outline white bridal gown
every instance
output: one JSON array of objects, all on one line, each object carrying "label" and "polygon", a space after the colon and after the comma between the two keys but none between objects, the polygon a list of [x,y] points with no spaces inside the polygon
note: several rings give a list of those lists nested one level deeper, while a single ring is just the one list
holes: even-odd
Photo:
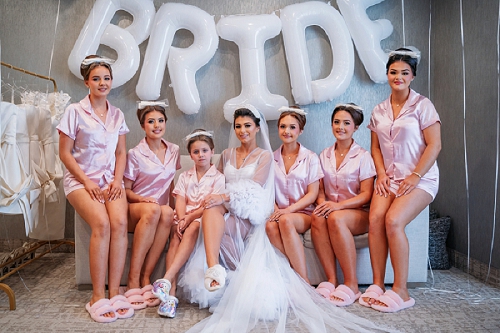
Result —
[{"label": "white bridal gown", "polygon": [[[372,322],[349,313],[343,309],[336,306],[321,296],[293,270],[285,256],[272,246],[265,232],[265,222],[273,209],[274,199],[274,172],[272,154],[266,129],[261,118],[261,129],[258,133],[264,133],[263,144],[267,149],[256,148],[237,169],[234,149],[230,148],[223,152],[221,160],[226,178],[226,187],[231,199],[229,206],[230,214],[226,214],[226,228],[221,249],[221,264],[229,268],[233,265],[238,266],[234,272],[229,271],[227,286],[221,290],[220,300],[209,309],[214,313],[187,331],[209,333],[233,332],[237,333],[248,332],[254,329],[258,332],[277,332],[282,333],[297,330],[304,332],[373,332],[381,329]],[[203,274],[193,275],[202,286]]]}]

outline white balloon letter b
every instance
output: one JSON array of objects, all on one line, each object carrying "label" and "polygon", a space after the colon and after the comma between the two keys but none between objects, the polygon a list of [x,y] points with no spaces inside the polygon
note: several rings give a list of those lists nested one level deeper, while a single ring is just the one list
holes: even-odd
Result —
[{"label": "white balloon letter b", "polygon": [[[80,65],[83,59],[88,55],[96,53],[100,44],[108,46],[116,51],[118,57],[112,66],[113,72],[113,88],[120,86],[130,80],[135,74],[139,66],[140,56],[138,45],[142,43],[149,35],[151,24],[155,14],[155,9],[152,0],[97,0],[92,9],[68,58],[68,65],[71,72],[76,76],[81,78],[80,69]],[[131,25],[124,29],[110,23],[116,12],[122,9],[130,13],[133,17],[133,21]]]}]

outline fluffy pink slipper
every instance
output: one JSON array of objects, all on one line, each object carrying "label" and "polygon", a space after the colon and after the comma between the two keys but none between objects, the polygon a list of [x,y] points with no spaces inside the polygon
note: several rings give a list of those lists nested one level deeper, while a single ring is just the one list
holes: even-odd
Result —
[{"label": "fluffy pink slipper", "polygon": [[147,307],[154,307],[160,305],[161,302],[160,299],[155,296],[151,291],[146,291],[142,296],[144,297]]},{"label": "fluffy pink slipper", "polygon": [[[114,307],[116,315],[118,319],[124,319],[132,317],[134,314],[134,309],[128,300],[124,295],[116,295],[110,299],[110,304]],[[125,312],[121,313],[120,309],[121,310],[126,310]]]},{"label": "fluffy pink slipper", "polygon": [[[91,306],[90,307],[90,302],[86,304],[86,309],[89,314],[93,320],[99,323],[107,323],[116,321],[118,317],[117,316],[115,309],[111,304],[110,299],[100,299]],[[115,314],[111,317],[103,316],[108,313],[112,313]]]},{"label": "fluffy pink slipper", "polygon": [[415,303],[414,299],[410,297],[409,300],[405,301],[395,292],[391,290],[387,290],[384,294],[377,299],[379,303],[385,304],[386,306],[379,304],[372,304],[371,307],[381,312],[388,312],[390,313],[397,312],[404,309],[412,307]]},{"label": "fluffy pink slipper", "polygon": [[140,310],[146,308],[147,306],[146,300],[143,295],[141,288],[134,288],[126,291],[124,295],[134,310]]},{"label": "fluffy pink slipper", "polygon": [[374,285],[369,286],[364,293],[360,296],[359,300],[359,304],[360,304],[366,307],[371,307],[371,304],[365,301],[364,298],[368,298],[377,299],[384,294],[384,291],[378,285],[372,284]]},{"label": "fluffy pink slipper", "polygon": [[146,293],[144,292],[152,291],[153,287],[153,285],[151,284],[149,284],[141,288],[141,289],[142,294]]},{"label": "fluffy pink slipper", "polygon": [[327,281],[320,283],[315,290],[316,290],[316,292],[322,296],[327,299],[330,299],[330,294],[335,291],[335,285]]},{"label": "fluffy pink slipper", "polygon": [[[356,301],[361,296],[361,292],[358,292],[356,295],[348,286],[341,284],[330,294],[330,299],[332,303],[338,306],[346,306],[350,305]],[[333,296],[339,299],[332,299],[332,295]]]}]

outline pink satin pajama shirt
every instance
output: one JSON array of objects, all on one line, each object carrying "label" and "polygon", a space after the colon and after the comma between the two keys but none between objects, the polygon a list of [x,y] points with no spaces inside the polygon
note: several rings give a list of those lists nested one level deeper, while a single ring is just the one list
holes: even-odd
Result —
[{"label": "pink satin pajama shirt", "polygon": [[137,146],[129,150],[127,158],[127,162],[124,174],[124,177],[134,182],[131,189],[135,194],[145,197],[151,197],[156,199],[160,205],[167,205],[169,202],[169,189],[177,170],[181,168],[179,150],[178,146],[162,139],[162,142],[167,146],[163,164],[160,160],[149,147],[144,137]]},{"label": "pink satin pajama shirt", "polygon": [[186,201],[186,213],[188,213],[199,208],[206,196],[213,194],[223,194],[225,189],[225,177],[213,164],[198,182],[195,165],[189,170],[182,173],[179,177],[173,192],[176,195],[184,197]]},{"label": "pink satin pajama shirt", "polygon": [[[122,111],[107,102],[108,112],[105,124],[101,121],[92,108],[88,95],[78,103],[74,103],[68,106],[57,128],[59,132],[64,133],[74,141],[74,145],[72,154],[80,168],[89,178],[103,189],[114,180],[115,160],[115,153],[119,136],[124,135],[129,132]],[[77,189],[85,188],[69,171],[65,169],[64,174],[64,190],[66,195]]]},{"label": "pink satin pajama shirt", "polygon": [[373,160],[370,153],[353,141],[352,145],[337,170],[336,165],[335,148],[336,144],[323,150],[319,157],[324,175],[323,181],[325,194],[327,200],[335,202],[340,202],[356,196],[360,193],[360,185],[362,181],[375,176],[376,172]]},{"label": "pink satin pajama shirt", "polygon": [[[275,170],[275,200],[279,209],[284,209],[300,200],[307,192],[307,186],[324,177],[318,156],[300,144],[298,155],[294,163],[290,168],[287,175],[284,163],[281,153],[282,146],[274,152]],[[316,206],[312,204],[297,213],[304,213],[310,215]]]},{"label": "pink satin pajama shirt", "polygon": [[[410,94],[399,115],[393,120],[393,111],[390,101],[390,97],[375,107],[372,113],[368,128],[377,134],[383,158],[387,176],[391,179],[391,192],[396,193],[400,183],[414,171],[426,147],[423,130],[437,122],[440,122],[440,118],[431,101],[413,90],[410,90]],[[439,184],[439,173],[437,162],[434,163],[427,173],[423,175],[417,187],[429,193],[434,198],[437,193]]]}]

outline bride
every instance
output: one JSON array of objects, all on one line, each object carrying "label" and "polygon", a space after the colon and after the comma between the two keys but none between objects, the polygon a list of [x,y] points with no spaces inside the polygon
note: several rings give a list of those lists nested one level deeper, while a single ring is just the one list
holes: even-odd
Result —
[{"label": "bride", "polygon": [[[272,154],[266,120],[251,104],[235,110],[233,128],[228,149],[223,150],[218,168],[226,176],[226,194],[206,197],[202,224],[203,239],[206,256],[207,271],[204,276],[205,288],[214,292],[196,294],[185,281],[200,276],[189,273],[196,260],[190,260],[181,279],[190,296],[190,301],[200,303],[200,307],[210,305],[213,314],[192,327],[188,332],[246,332],[256,328],[277,332],[287,332],[291,326],[299,327],[311,332],[352,330],[371,333],[377,327],[369,321],[350,314],[336,307],[316,293],[314,289],[291,268],[287,259],[271,245],[265,231],[265,222],[274,209],[274,173]],[[198,244],[197,250],[191,259],[201,252],[202,244]]]}]

